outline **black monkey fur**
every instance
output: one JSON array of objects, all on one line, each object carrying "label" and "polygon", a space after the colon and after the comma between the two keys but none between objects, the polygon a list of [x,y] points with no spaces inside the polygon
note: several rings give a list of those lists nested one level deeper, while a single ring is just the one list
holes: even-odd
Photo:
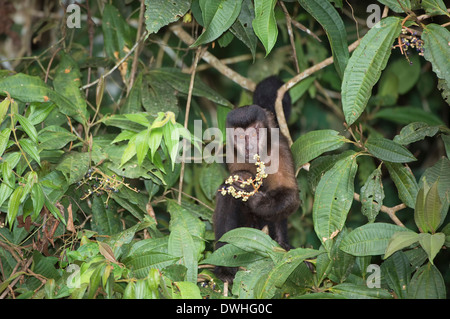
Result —
[{"label": "black monkey fur", "polygon": [[[267,225],[269,235],[286,250],[290,249],[287,237],[287,217],[297,210],[300,204],[298,187],[296,179],[293,159],[287,139],[280,132],[277,146],[279,150],[279,168],[275,173],[269,174],[258,191],[245,202],[228,194],[223,195],[219,192],[216,196],[216,206],[213,219],[216,243],[216,250],[226,244],[219,241],[223,234],[238,227],[249,227],[261,229]],[[278,129],[274,107],[277,90],[284,82],[273,76],[264,80],[257,85],[254,94],[254,104],[238,108],[229,112],[226,123],[227,128],[257,128]],[[233,162],[227,164],[231,176],[238,175],[244,180],[250,177],[254,178],[256,171],[255,163],[249,163],[247,157],[245,163],[238,163],[236,159],[236,148]],[[237,269],[226,267],[216,267],[216,273],[219,278],[225,281],[232,282]],[[288,93],[283,97],[283,108],[287,120],[291,110],[291,101]],[[251,185],[243,188],[236,181],[233,185],[237,190],[252,191]],[[267,140],[261,141],[270,148],[271,143]],[[229,186],[222,183],[219,189]],[[269,131],[266,138],[270,139]]]}]

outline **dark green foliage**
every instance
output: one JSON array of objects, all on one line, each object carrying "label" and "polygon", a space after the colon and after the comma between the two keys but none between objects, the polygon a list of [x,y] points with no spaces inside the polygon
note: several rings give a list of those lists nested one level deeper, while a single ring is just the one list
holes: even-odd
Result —
[{"label": "dark green foliage", "polygon": [[[36,13],[45,17],[39,21],[28,16],[30,11],[18,6],[15,14],[21,17],[5,24],[5,36],[1,36],[0,105],[0,298],[103,298],[108,299],[181,298],[448,298],[450,290],[450,226],[448,213],[450,202],[450,131],[449,127],[450,61],[449,13],[443,1],[379,1],[380,16],[372,15],[362,0],[351,7],[344,1],[207,0],[138,0],[128,1],[89,2],[61,18],[62,6]],[[294,106],[288,123],[302,204],[300,210],[289,218],[289,235],[293,248],[286,252],[262,230],[239,228],[226,233],[222,239],[227,244],[214,252],[212,216],[218,187],[228,175],[223,165],[224,121],[230,108],[251,103],[251,90],[259,80],[277,73],[289,85]],[[225,286],[212,272],[214,265],[240,267],[226,295]],[[390,7],[387,17],[380,19],[383,6]],[[5,20],[14,13],[2,7]],[[68,22],[80,19],[79,28]],[[342,11],[353,12],[355,20]],[[33,21],[31,27],[19,21]],[[179,147],[187,151],[182,159]]]}]

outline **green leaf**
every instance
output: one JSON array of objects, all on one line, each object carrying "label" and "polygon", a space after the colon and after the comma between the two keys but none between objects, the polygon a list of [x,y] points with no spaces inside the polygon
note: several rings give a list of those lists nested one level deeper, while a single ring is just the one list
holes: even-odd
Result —
[{"label": "green leaf", "polygon": [[320,253],[318,250],[299,248],[293,249],[286,253],[285,253],[283,257],[267,275],[264,280],[259,294],[257,298],[267,299],[273,297],[276,291],[277,286],[281,288],[291,274],[305,259],[312,258],[316,256]]},{"label": "green leaf", "polygon": [[399,134],[394,137],[393,141],[402,145],[407,145],[423,139],[428,136],[431,137],[435,135],[439,130],[439,126],[429,126],[428,124],[421,122],[413,122],[402,128]]},{"label": "green leaf", "polygon": [[402,231],[401,232],[397,232],[393,234],[391,238],[390,237],[388,245],[386,248],[385,253],[383,258],[385,259],[389,257],[397,251],[407,247],[419,241],[420,235],[414,232]]},{"label": "green leaf", "polygon": [[322,177],[316,189],[313,211],[314,228],[317,235],[328,252],[333,244],[332,238],[336,236],[342,229],[345,223],[346,218],[352,204],[354,191],[354,179],[357,169],[356,154],[352,154],[340,160],[329,170]]},{"label": "green leaf", "polygon": [[116,234],[122,230],[122,225],[118,214],[117,213],[117,206],[114,205],[114,202],[108,204],[107,208],[105,203],[106,199],[106,195],[101,196],[92,196],[92,229],[101,235],[105,235],[110,236]]},{"label": "green leaf", "polygon": [[371,90],[380,77],[382,71],[385,67],[391,52],[391,47],[394,40],[400,33],[401,29],[401,19],[396,17],[389,17],[382,20],[370,30],[363,38],[349,60],[344,75],[342,85],[342,101],[345,118],[348,125],[353,124],[359,117],[365,108],[371,95]]},{"label": "green leaf", "polygon": [[445,242],[445,234],[443,233],[427,234],[429,233],[423,233],[419,234],[419,242],[422,248],[424,249],[428,256],[430,262],[433,264],[433,261],[438,252],[441,250]]},{"label": "green leaf", "polygon": [[424,42],[424,58],[430,62],[434,71],[439,79],[445,82],[441,87],[444,88],[443,96],[450,94],[450,59],[448,58],[450,55],[450,46],[447,44],[450,43],[450,31],[439,25],[431,23],[425,26],[421,37]]},{"label": "green leaf", "polygon": [[137,134],[133,136],[133,137],[129,142],[122,155],[121,159],[120,166],[122,166],[126,163],[136,154],[136,150],[135,137]]},{"label": "green leaf", "polygon": [[186,229],[186,228],[180,225],[175,225],[177,226],[172,227],[169,237],[168,248],[168,253],[181,258],[181,262],[187,269],[186,280],[193,283],[197,283],[198,263],[197,264],[198,257],[196,253],[196,249],[194,243],[194,241],[191,235]]},{"label": "green leaf", "polygon": [[122,58],[126,55],[127,49],[131,49],[135,36],[131,27],[123,17],[117,8],[111,4],[105,4],[103,11],[102,24],[102,28],[104,40],[104,47],[108,57],[116,61]]},{"label": "green leaf", "polygon": [[369,152],[373,155],[381,160],[396,163],[402,163],[409,162],[417,160],[405,147],[391,140],[384,138],[380,137],[376,137],[370,136],[366,142],[365,145]]},{"label": "green leaf", "polygon": [[266,56],[270,53],[274,46],[276,42],[278,35],[278,30],[274,10],[277,0],[254,0],[255,12],[255,18],[252,23],[253,28],[256,35],[262,43],[264,47],[266,52]]},{"label": "green leaf", "polygon": [[77,137],[64,128],[59,126],[52,125],[40,130],[38,135],[38,139],[40,143],[38,146],[38,150],[55,150],[63,148],[66,144],[77,139]]},{"label": "green leaf", "polygon": [[4,157],[3,156],[3,155],[6,149],[9,139],[11,133],[11,129],[9,128],[5,128],[1,131],[0,132],[0,156]]},{"label": "green leaf", "polygon": [[40,158],[38,150],[36,144],[31,141],[32,140],[26,139],[23,139],[19,140],[19,143],[24,152],[27,154],[40,165]]},{"label": "green leaf", "polygon": [[358,285],[351,283],[341,283],[330,288],[331,292],[341,295],[349,299],[391,299],[392,297],[387,290],[380,288],[370,288],[364,285]]},{"label": "green leaf", "polygon": [[410,299],[446,299],[446,292],[445,283],[443,278],[439,270],[432,263],[428,263],[417,270],[413,276],[408,287],[407,298]]},{"label": "green leaf", "polygon": [[[149,82],[152,87],[154,85],[152,81],[162,82],[167,86],[171,87],[177,91],[187,95],[189,92],[190,81],[191,75],[182,72],[178,69],[170,68],[159,68],[161,69],[156,69],[149,72]],[[194,86],[192,92],[193,96],[199,96],[204,97],[210,100],[215,103],[219,104],[223,106],[231,106],[231,103],[224,98],[204,83],[199,77],[195,77]]]},{"label": "green leaf", "polygon": [[416,107],[411,107],[405,106],[403,107],[385,108],[377,112],[374,116],[374,118],[380,118],[397,123],[406,125],[412,122],[423,122],[429,125],[441,125],[443,124],[442,120],[432,113],[426,111],[420,108]]},{"label": "green leaf", "polygon": [[[200,293],[200,290],[196,283],[188,282],[185,281],[181,282],[174,282],[173,284],[179,291],[181,300],[182,299],[202,299],[202,297]],[[175,294],[171,295],[175,298],[179,297]]]},{"label": "green leaf", "polygon": [[23,102],[47,102],[49,99],[49,91],[51,90],[39,77],[26,75],[27,74],[18,73],[18,74],[0,79],[0,86],[2,89],[0,92],[1,96],[5,94],[4,91],[8,92],[12,98],[17,99]]},{"label": "green leaf", "polygon": [[41,186],[38,184],[34,184],[32,188],[31,195],[31,197],[33,205],[33,210],[32,221],[36,220],[36,219],[39,215],[44,205],[44,193]]},{"label": "green leaf", "polygon": [[201,264],[210,264],[218,266],[233,267],[246,266],[251,264],[259,260],[268,259],[254,253],[250,253],[235,246],[230,244],[222,246],[216,250],[210,255],[201,262]]},{"label": "green leaf", "polygon": [[56,74],[53,82],[54,90],[65,97],[67,99],[73,104],[77,111],[77,114],[81,115],[86,113],[86,109],[87,105],[85,100],[80,89],[81,85],[81,73],[78,66],[77,62],[70,56],[64,53],[61,54],[61,60],[56,70]]},{"label": "green leaf", "polygon": [[238,17],[230,29],[231,33],[237,38],[245,44],[250,50],[252,54],[254,61],[256,53],[257,40],[256,36],[252,27],[252,21],[254,20],[255,16],[253,4],[251,0],[243,0],[243,1],[240,13]]},{"label": "green leaf", "polygon": [[[237,285],[233,285],[232,290],[233,295],[237,296],[241,299],[252,299],[256,298],[261,289],[262,284],[269,272],[273,269],[274,265],[272,260],[268,258],[263,258],[252,263],[245,267],[245,270],[241,270],[237,272],[234,281],[240,283]],[[228,246],[233,246],[231,245],[225,245]]]},{"label": "green leaf", "polygon": [[342,78],[349,58],[349,54],[347,42],[347,35],[344,24],[339,14],[330,2],[318,0],[299,0],[300,5],[319,22],[324,29],[327,35],[332,51],[334,64],[338,74]]},{"label": "green leaf", "polygon": [[176,21],[186,13],[189,9],[191,4],[191,0],[179,0],[175,1],[159,0],[145,0],[145,18],[146,28],[149,33],[156,33],[163,27],[171,23]]},{"label": "green leaf", "polygon": [[149,147],[149,139],[150,129],[146,129],[148,130],[144,130],[139,133],[135,135],[135,144],[136,152],[138,163],[139,165],[143,165],[142,164],[147,155]]},{"label": "green leaf", "polygon": [[199,0],[200,7],[202,11],[202,14],[205,31],[200,36],[192,45],[192,47],[211,42],[215,40],[231,27],[241,11],[242,0]]},{"label": "green leaf", "polygon": [[418,186],[416,180],[409,167],[403,165],[399,163],[384,162],[384,163],[388,169],[391,178],[396,186],[400,200],[404,203],[409,207],[414,208],[418,191]]},{"label": "green leaf", "polygon": [[382,173],[380,167],[372,172],[367,179],[364,185],[361,189],[361,194],[362,214],[366,216],[370,222],[374,222],[376,217],[380,210],[383,202],[384,196],[385,198],[381,177]]},{"label": "green leaf", "polygon": [[69,184],[73,184],[81,180],[86,173],[90,166],[90,157],[89,153],[73,152],[67,154],[56,167],[56,170],[59,170],[65,177]]},{"label": "green leaf", "polygon": [[407,299],[407,288],[409,284],[412,270],[408,259],[405,253],[400,251],[395,253],[384,261],[381,266],[381,272],[388,285],[395,293],[400,299]]},{"label": "green leaf", "polygon": [[410,10],[411,9],[411,5],[410,0],[379,0],[377,1],[385,5],[386,5],[392,10],[397,13],[403,13],[404,11],[403,8],[408,9]]},{"label": "green leaf", "polygon": [[388,245],[390,239],[394,233],[408,231],[406,228],[392,224],[382,223],[371,223],[359,227],[354,230],[342,240],[340,247],[343,251],[356,256],[367,256],[380,255],[384,254]]},{"label": "green leaf", "polygon": [[209,200],[213,200],[213,199],[217,193],[218,188],[222,184],[223,180],[223,176],[221,168],[218,163],[212,163],[205,166],[204,165],[201,171],[199,180],[200,186],[205,195]]},{"label": "green leaf", "polygon": [[276,242],[268,235],[259,230],[252,228],[241,227],[229,231],[222,236],[219,241],[229,243],[245,251],[249,252],[253,252],[265,257],[269,257],[274,252],[273,248],[278,247],[280,245]]},{"label": "green leaf", "polygon": [[9,108],[9,107],[11,100],[7,98],[0,102],[0,124],[2,123],[6,115]]},{"label": "green leaf", "polygon": [[449,204],[450,198],[449,199],[450,189],[450,160],[445,157],[441,157],[436,164],[431,167],[427,168],[421,178],[419,183],[419,187],[422,188],[426,182],[432,184],[439,180],[439,182],[437,186],[440,200],[442,204],[441,215],[440,219],[442,223],[445,219],[447,215],[449,209],[450,203]]},{"label": "green leaf", "polygon": [[422,0],[421,3],[422,7],[424,8],[426,13],[430,15],[445,15],[450,16],[450,13],[448,13],[445,3],[441,0]]},{"label": "green leaf", "polygon": [[23,187],[20,186],[15,189],[10,198],[8,204],[8,210],[6,218],[7,222],[9,225],[10,231],[17,216],[19,210],[20,202],[21,196],[22,198]]},{"label": "green leaf", "polygon": [[124,259],[123,262],[126,266],[132,270],[132,274],[138,278],[144,278],[148,275],[150,268],[155,268],[161,270],[173,264],[181,258],[170,255],[166,253],[151,251],[144,251],[146,252],[138,253],[134,254]]},{"label": "green leaf", "polygon": [[295,164],[297,168],[307,163],[322,154],[328,151],[336,150],[337,149],[346,143],[347,139],[339,134],[339,132],[332,130],[315,130],[307,133],[298,138],[294,143],[291,148]]},{"label": "green leaf", "polygon": [[446,247],[450,247],[450,223],[448,224],[442,229],[442,233],[444,233],[445,237],[445,243],[444,243]]},{"label": "green leaf", "polygon": [[425,179],[424,181],[424,185],[419,191],[417,196],[414,215],[414,219],[417,226],[421,232],[429,232],[434,233],[440,224],[441,222],[441,212],[442,204],[439,195],[438,189],[438,185],[439,181],[437,179],[430,188],[427,184]]}]

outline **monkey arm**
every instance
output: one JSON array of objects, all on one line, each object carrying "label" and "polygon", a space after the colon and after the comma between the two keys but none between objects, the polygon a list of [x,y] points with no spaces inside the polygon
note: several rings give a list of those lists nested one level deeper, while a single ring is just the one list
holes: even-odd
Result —
[{"label": "monkey arm", "polygon": [[249,198],[247,204],[255,215],[265,220],[274,222],[284,219],[297,210],[300,204],[298,189],[282,188],[266,191],[259,191]]}]

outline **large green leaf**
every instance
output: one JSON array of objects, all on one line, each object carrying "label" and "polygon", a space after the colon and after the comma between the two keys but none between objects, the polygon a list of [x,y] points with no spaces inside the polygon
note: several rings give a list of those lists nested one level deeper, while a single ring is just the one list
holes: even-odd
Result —
[{"label": "large green leaf", "polygon": [[408,229],[400,226],[384,223],[371,223],[358,227],[345,237],[341,243],[340,249],[350,254],[357,256],[365,256],[380,255],[384,254],[388,245],[390,238],[397,232],[408,231]]},{"label": "large green leaf", "polygon": [[441,250],[445,242],[445,234],[443,233],[427,234],[429,233],[423,233],[419,234],[419,242],[422,248],[424,249],[428,256],[430,262],[433,264],[433,261],[438,252]]},{"label": "large green leaf", "polygon": [[329,1],[313,0],[298,0],[302,7],[320,23],[324,29],[326,33],[331,46],[334,64],[338,74],[342,77],[348,61],[349,55],[347,40],[347,35],[344,24],[338,12]]},{"label": "large green leaf", "polygon": [[400,299],[405,299],[407,295],[407,288],[409,284],[412,270],[407,257],[403,252],[397,252],[383,262],[381,266],[381,273],[383,277],[386,281],[388,285],[395,293]]},{"label": "large green leaf", "polygon": [[382,20],[376,25],[365,35],[349,60],[344,75],[342,85],[342,103],[346,122],[350,125],[356,121],[364,110],[371,95],[371,90],[380,77],[382,71],[385,67],[391,52],[391,47],[394,40],[399,34],[401,30],[401,19],[396,17],[389,17]]},{"label": "large green leaf", "polygon": [[380,288],[370,288],[365,285],[358,285],[351,283],[342,283],[330,288],[330,292],[344,296],[345,298],[352,299],[388,299],[392,298],[392,297],[387,290]]},{"label": "large green leaf", "polygon": [[317,235],[326,249],[329,251],[333,243],[333,239],[342,229],[353,200],[354,188],[354,179],[357,169],[356,154],[352,154],[337,162],[334,166],[323,175],[316,189],[313,211],[314,228]]},{"label": "large green leaf", "polygon": [[397,123],[402,124],[409,124],[412,122],[422,122],[426,123],[430,125],[439,125],[443,124],[442,120],[432,113],[426,111],[421,108],[417,107],[412,107],[404,106],[402,107],[384,108],[376,113],[373,118],[380,118]]},{"label": "large green leaf", "polygon": [[431,62],[432,68],[438,78],[444,82],[441,86],[444,90],[443,95],[449,96],[450,92],[450,46],[447,44],[450,43],[450,31],[439,25],[431,23],[424,27],[424,30],[422,34],[422,39],[424,42],[424,55],[425,59]]},{"label": "large green leaf", "polygon": [[346,143],[347,139],[341,135],[339,135],[339,132],[332,130],[318,130],[316,131],[312,131],[305,134],[298,138],[293,144],[291,148],[296,168],[297,168],[314,159],[318,156],[328,151],[331,151],[337,149]]},{"label": "large green leaf", "polygon": [[374,222],[377,215],[380,210],[385,196],[384,193],[383,186],[381,178],[381,171],[380,167],[372,172],[367,179],[364,185],[361,189],[361,194],[362,214],[366,216],[370,222]]},{"label": "large green leaf", "polygon": [[434,136],[439,130],[439,126],[429,126],[428,124],[421,122],[413,122],[402,128],[399,134],[394,137],[393,141],[402,145],[406,145],[423,139],[428,136]]},{"label": "large green leaf", "polygon": [[227,232],[220,239],[221,242],[226,242],[231,244],[239,248],[248,252],[253,252],[265,257],[268,257],[273,254],[275,247],[279,247],[279,244],[272,239],[266,234],[259,230],[252,228],[240,227]]},{"label": "large green leaf", "polygon": [[421,232],[427,232],[434,233],[437,229],[441,222],[441,213],[442,203],[440,199],[438,188],[439,181],[438,180],[433,183],[431,187],[427,184],[425,178],[423,186],[419,191],[417,196],[414,215],[414,219],[417,226]]},{"label": "large green leaf", "polygon": [[259,298],[272,298],[275,293],[277,287],[281,287],[294,270],[302,263],[305,259],[310,258],[317,256],[320,252],[317,250],[301,248],[296,248],[298,249],[293,249],[286,253],[283,257],[267,275],[265,278],[261,288]]},{"label": "large green leaf", "polygon": [[422,0],[421,3],[422,6],[425,10],[427,14],[432,15],[445,15],[450,16],[450,14],[447,10],[445,3],[441,0]]},{"label": "large green leaf", "polygon": [[90,157],[89,153],[72,152],[67,154],[56,167],[56,169],[62,172],[70,185],[82,179],[85,174],[89,168],[90,164]]},{"label": "large green leaf", "polygon": [[53,82],[54,90],[65,97],[67,99],[73,104],[80,115],[84,115],[86,111],[87,104],[80,90],[81,84],[81,73],[78,66],[77,62],[70,56],[66,54],[61,54],[61,60],[56,70],[56,74]]},{"label": "large green leaf", "polygon": [[113,5],[108,3],[104,5],[102,21],[102,28],[104,40],[104,47],[108,57],[116,61],[125,56],[127,52],[132,46],[135,39],[134,31],[122,16],[119,10]]},{"label": "large green leaf", "polygon": [[24,188],[19,186],[15,189],[10,198],[8,204],[8,210],[6,218],[7,222],[9,225],[10,231],[16,218],[19,211],[20,201],[21,196],[22,198],[22,193]]},{"label": "large green leaf", "polygon": [[384,162],[395,185],[398,191],[398,195],[401,201],[409,207],[413,208],[415,207],[416,197],[419,189],[416,180],[409,167],[403,165],[399,163]]},{"label": "large green leaf", "polygon": [[390,239],[384,255],[384,259],[388,258],[389,257],[396,252],[413,244],[420,240],[419,239],[419,234],[418,234],[414,232],[400,231],[395,233],[394,233]]},{"label": "large green leaf", "polygon": [[174,256],[181,257],[181,262],[187,269],[186,281],[192,282],[193,283],[197,283],[198,264],[197,262],[198,258],[193,238],[186,228],[179,224],[171,228],[171,231],[169,236],[168,249],[168,253]]},{"label": "large green leaf", "polygon": [[191,4],[191,0],[179,0],[175,1],[159,0],[145,0],[145,4],[146,8],[145,13],[145,19],[147,31],[150,33],[157,33],[159,29],[177,20],[185,14],[189,9]]},{"label": "large green leaf", "polygon": [[404,9],[403,8],[411,10],[411,5],[410,0],[379,0],[377,1],[385,5],[386,5],[392,10],[397,13],[403,13],[404,11]]},{"label": "large green leaf", "polygon": [[92,229],[97,232],[101,235],[106,235],[110,236],[117,233],[122,230],[122,224],[119,216],[117,213],[117,206],[110,204],[107,207],[105,203],[106,199],[106,195],[101,196],[92,196]]},{"label": "large green leaf", "polygon": [[384,138],[380,137],[376,137],[370,136],[365,144],[366,147],[370,153],[381,160],[386,161],[397,163],[404,163],[409,162],[417,160],[405,147],[391,140]]},{"label": "large green leaf", "polygon": [[232,26],[239,14],[241,9],[242,0],[199,0],[199,4],[202,11],[202,16],[205,30],[191,46],[196,46],[214,41]]},{"label": "large green leaf", "polygon": [[245,44],[250,50],[254,59],[255,59],[256,51],[257,40],[256,36],[252,27],[252,21],[254,20],[255,16],[253,4],[251,0],[243,0],[241,11],[238,17],[235,22],[230,29],[233,35]]},{"label": "large green leaf", "polygon": [[254,0],[255,10],[255,18],[252,23],[255,33],[262,43],[266,51],[266,56],[270,53],[274,46],[276,42],[278,35],[278,30],[275,16],[274,12],[274,8],[277,1],[275,0]]},{"label": "large green leaf", "polygon": [[432,263],[428,263],[417,270],[412,278],[408,287],[407,295],[408,299],[446,299],[446,292],[445,283],[441,273]]}]

